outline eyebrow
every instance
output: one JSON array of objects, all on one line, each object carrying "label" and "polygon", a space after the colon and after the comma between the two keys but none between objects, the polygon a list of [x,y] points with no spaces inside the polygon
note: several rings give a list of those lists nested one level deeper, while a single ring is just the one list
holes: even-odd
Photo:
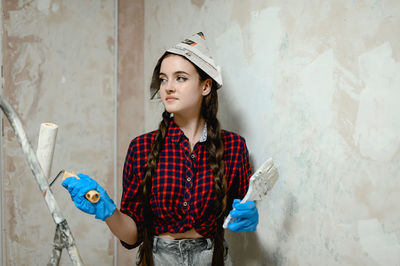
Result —
[{"label": "eyebrow", "polygon": [[[184,71],[177,71],[173,73],[174,75],[181,74],[185,74],[189,76],[192,76],[190,74]],[[167,76],[165,73],[161,72],[160,71],[159,75],[163,75]]]}]

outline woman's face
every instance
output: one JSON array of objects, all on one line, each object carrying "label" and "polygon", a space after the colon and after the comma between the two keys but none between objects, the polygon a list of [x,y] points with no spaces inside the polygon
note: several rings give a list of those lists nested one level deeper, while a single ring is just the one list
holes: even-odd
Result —
[{"label": "woman's face", "polygon": [[167,56],[161,63],[159,79],[160,77],[160,97],[166,109],[169,113],[174,113],[174,115],[179,115],[181,114],[185,116],[197,115],[200,111],[203,96],[206,96],[210,92],[212,83],[211,78],[201,82],[198,72],[195,67],[187,60],[181,56],[172,54]]}]

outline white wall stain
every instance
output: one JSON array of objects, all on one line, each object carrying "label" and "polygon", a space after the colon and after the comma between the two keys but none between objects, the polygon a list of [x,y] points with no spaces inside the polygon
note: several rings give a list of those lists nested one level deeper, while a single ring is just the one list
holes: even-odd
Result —
[{"label": "white wall stain", "polygon": [[392,56],[392,50],[388,42],[373,50],[360,56],[359,62],[360,68],[360,75],[365,87],[360,96],[360,105],[355,127],[354,138],[355,143],[359,146],[361,154],[373,160],[382,161],[388,161],[393,160],[400,147],[400,116],[398,113],[398,99],[400,99],[400,63],[395,61]]},{"label": "white wall stain", "polygon": [[383,265],[387,266],[394,265],[392,266],[399,265],[400,259],[400,248],[399,241],[394,233],[388,233],[384,231],[381,225],[378,220],[374,219],[370,219],[368,220],[362,220],[358,221],[357,225],[357,229],[360,240],[360,244],[365,251],[374,261],[378,265]]},{"label": "white wall stain", "polygon": [[38,0],[37,3],[37,9],[41,12],[47,15],[49,14],[50,4],[51,4],[51,0]]},{"label": "white wall stain", "polygon": [[54,13],[58,12],[60,8],[60,5],[57,3],[52,3],[51,8]]},{"label": "white wall stain", "polygon": [[[238,38],[238,32],[242,31],[239,24],[235,23],[222,33],[216,37],[217,49],[217,57],[228,61],[223,67],[224,86],[219,93],[220,97],[221,109],[219,116],[224,127],[242,134],[247,140],[251,155],[255,161],[253,163],[253,168],[257,168],[267,159],[268,153],[265,146],[265,141],[269,134],[272,133],[269,129],[268,120],[273,110],[272,102],[274,91],[275,76],[278,59],[276,52],[279,48],[283,32],[280,25],[278,8],[268,8],[253,13],[247,27],[252,30],[248,32],[250,42],[246,39]],[[248,108],[250,101],[253,108],[250,112]],[[232,51],[236,51],[234,57],[231,56]],[[237,75],[238,68],[240,68],[240,75]],[[263,27],[255,27],[255,25],[263,25]],[[253,59],[248,60],[249,56]],[[269,32],[268,36],[265,32]]]}]

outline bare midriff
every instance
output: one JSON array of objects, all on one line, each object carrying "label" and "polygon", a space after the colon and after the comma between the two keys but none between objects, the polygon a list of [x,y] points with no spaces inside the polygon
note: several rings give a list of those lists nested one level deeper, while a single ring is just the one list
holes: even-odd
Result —
[{"label": "bare midriff", "polygon": [[203,236],[198,233],[195,229],[192,229],[183,233],[170,233],[168,232],[160,234],[159,237],[161,237],[167,239],[190,239],[199,238],[203,238]]}]

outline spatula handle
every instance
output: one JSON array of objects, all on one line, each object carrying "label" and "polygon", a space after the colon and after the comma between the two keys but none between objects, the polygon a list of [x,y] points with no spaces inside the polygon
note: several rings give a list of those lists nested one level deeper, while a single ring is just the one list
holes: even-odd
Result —
[{"label": "spatula handle", "polygon": [[[240,203],[244,203],[248,201],[250,198],[252,194],[254,183],[254,179],[252,176],[250,179],[250,182],[248,190],[245,196],[241,201]],[[223,227],[225,230],[228,226],[228,225],[234,218],[229,214],[226,218],[224,222]]]}]

